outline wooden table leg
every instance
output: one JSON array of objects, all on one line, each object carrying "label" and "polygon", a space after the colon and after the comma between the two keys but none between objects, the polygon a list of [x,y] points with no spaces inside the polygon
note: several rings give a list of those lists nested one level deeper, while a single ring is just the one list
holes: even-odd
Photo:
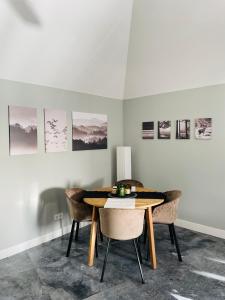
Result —
[{"label": "wooden table leg", "polygon": [[92,218],[91,231],[90,236],[89,249],[88,262],[88,266],[93,266],[94,264],[95,246],[97,230],[97,209],[94,205],[93,207]]},{"label": "wooden table leg", "polygon": [[149,243],[150,256],[151,258],[152,268],[155,269],[157,268],[156,256],[155,247],[154,230],[153,224],[152,209],[150,206],[147,210],[147,221],[148,225]]}]

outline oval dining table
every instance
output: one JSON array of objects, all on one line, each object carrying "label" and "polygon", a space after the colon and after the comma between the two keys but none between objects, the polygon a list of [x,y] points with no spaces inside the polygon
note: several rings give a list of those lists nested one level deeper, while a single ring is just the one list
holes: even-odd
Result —
[{"label": "oval dining table", "polygon": [[[155,249],[154,228],[153,226],[152,207],[157,206],[165,201],[162,199],[145,199],[135,198],[135,209],[146,209],[146,216],[148,228],[149,242],[149,248],[151,260],[151,264],[153,269],[157,268],[156,254]],[[98,210],[99,208],[103,208],[108,198],[84,198],[84,202],[92,206],[93,206],[92,216],[92,220],[90,238],[89,246],[88,263],[90,267],[94,265],[95,247],[96,238],[98,222],[98,215],[99,217]],[[156,190],[149,188],[145,188],[137,187],[136,190],[138,192],[155,192]],[[106,187],[104,188],[95,189],[95,191],[100,191],[111,192],[113,187]]]}]

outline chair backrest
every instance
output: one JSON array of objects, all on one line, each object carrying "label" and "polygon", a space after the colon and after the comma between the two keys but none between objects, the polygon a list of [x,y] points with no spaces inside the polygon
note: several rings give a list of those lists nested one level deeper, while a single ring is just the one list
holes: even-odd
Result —
[{"label": "chair backrest", "polygon": [[177,212],[178,206],[182,193],[182,192],[178,190],[174,190],[172,191],[167,191],[165,192],[166,198],[165,203],[162,204],[156,207],[153,212],[153,222],[155,223],[166,224],[170,224],[174,223],[177,217]]},{"label": "chair backrest", "polygon": [[120,240],[127,240],[134,239],[138,237],[142,234],[143,230],[144,215],[145,211],[137,209],[120,209],[104,208],[99,209],[101,229],[102,233],[109,238]]},{"label": "chair backrest", "polygon": [[76,221],[89,220],[91,219],[91,215],[92,211],[91,206],[83,202],[83,198],[85,191],[85,190],[78,188],[71,188],[65,190],[65,194],[67,199],[68,208],[69,208],[70,217]]},{"label": "chair backrest", "polygon": [[144,185],[139,181],[132,179],[124,179],[126,180],[121,180],[116,182],[115,185],[117,185],[121,184],[134,186],[139,187],[144,187]]}]

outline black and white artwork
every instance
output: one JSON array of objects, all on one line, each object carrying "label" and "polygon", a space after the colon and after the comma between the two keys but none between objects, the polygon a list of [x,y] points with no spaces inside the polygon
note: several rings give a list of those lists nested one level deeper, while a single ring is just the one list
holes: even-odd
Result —
[{"label": "black and white artwork", "polygon": [[154,139],[154,122],[152,121],[148,122],[143,122],[142,125],[142,138],[145,139]]},{"label": "black and white artwork", "polygon": [[37,153],[37,110],[34,108],[14,106],[9,106],[9,122],[10,144],[10,155],[17,155],[30,154]]},{"label": "black and white artwork", "polygon": [[176,139],[190,139],[190,120],[185,119],[183,120],[177,120],[176,123]]},{"label": "black and white artwork", "polygon": [[199,119],[195,119],[195,137],[196,139],[200,139],[207,140],[212,138],[212,118],[197,118]]},{"label": "black and white artwork", "polygon": [[44,110],[45,114],[45,148],[46,152],[62,152],[67,150],[67,141],[68,143],[67,136],[67,116],[66,112],[62,110],[50,109],[46,109]]},{"label": "black and white artwork", "polygon": [[101,114],[97,114],[78,112],[72,112],[73,122],[73,139],[72,143],[73,151],[84,150],[107,149],[107,128],[108,124],[107,119],[107,115]]},{"label": "black and white artwork", "polygon": [[171,121],[158,121],[158,139],[170,139],[171,137]]}]

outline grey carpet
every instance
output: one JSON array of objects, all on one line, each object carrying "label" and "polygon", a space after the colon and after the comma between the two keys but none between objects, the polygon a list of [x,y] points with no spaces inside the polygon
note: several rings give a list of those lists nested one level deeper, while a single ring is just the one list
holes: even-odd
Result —
[{"label": "grey carpet", "polygon": [[[166,226],[158,225],[155,229],[158,268],[154,272],[149,266],[149,262],[144,260],[143,268],[146,284],[142,286],[132,243],[113,241],[106,270],[104,283],[99,282],[106,245],[106,241],[99,244],[99,258],[95,260],[95,265],[91,269],[87,265],[89,226],[80,230],[79,242],[73,244],[70,258],[65,257],[69,236],[67,235],[9,258],[0,261],[0,300],[22,299],[49,300],[63,300],[82,299],[97,300],[108,299],[112,300],[119,299],[178,299],[182,300],[189,299],[213,300],[225,299],[225,240],[220,239],[183,229],[177,227],[177,234],[179,238],[183,259],[183,263],[178,262],[174,247],[170,243],[168,230]],[[143,256],[145,257],[146,249],[142,243]]]}]

